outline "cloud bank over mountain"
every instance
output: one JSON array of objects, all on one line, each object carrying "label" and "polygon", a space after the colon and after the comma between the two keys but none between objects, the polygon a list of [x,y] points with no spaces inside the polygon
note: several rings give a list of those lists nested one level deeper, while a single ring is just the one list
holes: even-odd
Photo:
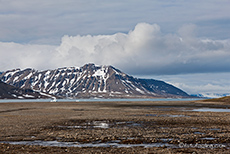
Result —
[{"label": "cloud bank over mountain", "polygon": [[[165,81],[172,84],[177,87],[184,90],[190,94],[203,94],[207,93],[226,94],[226,93],[230,94],[230,82],[229,77],[230,79],[230,73],[198,73],[194,74],[190,74],[170,75],[166,75],[145,77],[146,78],[157,78],[157,79]],[[142,76],[141,76],[139,77],[144,77]]]},{"label": "cloud bank over mountain", "polygon": [[230,40],[219,40],[205,39],[196,37],[196,25],[191,24],[183,25],[176,33],[163,34],[159,25],[155,24],[142,23],[138,23],[133,30],[131,30],[127,33],[118,33],[111,35],[91,35],[63,36],[60,46],[26,44],[8,43],[0,42],[0,51],[1,55],[0,60],[0,70],[4,70],[12,68],[23,68],[30,67],[40,69],[54,68],[68,66],[81,66],[87,63],[94,63],[100,65],[113,65],[126,72],[132,74],[153,75],[160,74],[181,74],[185,73],[226,72],[230,72]]}]

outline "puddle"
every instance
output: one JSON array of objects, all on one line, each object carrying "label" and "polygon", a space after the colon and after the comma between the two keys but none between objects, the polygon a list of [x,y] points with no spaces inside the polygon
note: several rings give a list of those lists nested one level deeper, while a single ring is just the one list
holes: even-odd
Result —
[{"label": "puddle", "polygon": [[123,148],[142,147],[146,148],[157,147],[178,148],[219,148],[229,148],[229,145],[228,147],[224,144],[191,144],[181,143],[177,145],[173,144],[163,143],[151,143],[133,144],[120,144],[121,141],[119,140],[103,143],[86,143],[82,144],[78,142],[67,142],[49,141],[44,141],[38,140],[36,141],[0,141],[0,143],[18,145],[30,145],[47,146],[66,147],[77,147],[81,148],[94,147],[102,147],[119,148]]},{"label": "puddle", "polygon": [[128,122],[126,126],[131,127],[136,127],[136,126],[140,127],[141,125],[141,124],[133,122]]},{"label": "puddle", "polygon": [[142,126],[141,124],[133,122],[134,121],[122,122],[115,122],[99,121],[94,121],[92,122],[82,123],[81,125],[71,126],[56,126],[59,128],[75,129],[90,129],[99,128],[106,129],[114,127],[138,127]]},{"label": "puddle", "polygon": [[191,116],[179,115],[167,115],[165,116],[172,117],[189,117]]},{"label": "puddle", "polygon": [[[194,109],[190,111],[201,112],[230,112],[230,109],[226,109],[216,108],[201,108],[197,109]],[[189,111],[191,110],[187,110],[185,111]]]},{"label": "puddle", "polygon": [[162,147],[177,148],[177,146],[173,144],[164,143],[160,143],[140,144],[119,144],[120,141],[109,142],[105,143],[86,143],[82,144],[78,142],[67,142],[49,141],[43,141],[37,140],[39,141],[4,141],[0,142],[1,143],[11,144],[16,145],[31,145],[48,146],[66,147],[101,147],[108,147],[121,148],[126,147],[124,148],[139,147],[143,147],[147,148],[156,147]]},{"label": "puddle", "polygon": [[198,132],[194,132],[194,134],[201,134],[202,135],[206,133]]},{"label": "puddle", "polygon": [[168,115],[164,115],[150,114],[146,114],[146,116],[157,117],[189,117],[191,116],[179,115],[170,115],[166,114]]},{"label": "puddle", "polygon": [[110,127],[109,123],[107,123],[103,121],[92,121],[94,122],[83,123],[83,125],[71,126],[58,126],[58,128],[63,128],[76,129],[85,128],[83,129],[92,128],[101,128],[106,129]]},{"label": "puddle", "polygon": [[158,128],[165,129],[171,129],[168,127],[160,127]]},{"label": "puddle", "polygon": [[208,130],[217,131],[222,130],[218,128],[211,128]]},{"label": "puddle", "polygon": [[168,142],[174,140],[171,138],[161,138],[163,139],[159,139],[164,142]]},{"label": "puddle", "polygon": [[203,140],[215,140],[217,138],[207,137],[205,138],[200,138]]},{"label": "puddle", "polygon": [[157,114],[146,114],[146,116],[157,117]]}]

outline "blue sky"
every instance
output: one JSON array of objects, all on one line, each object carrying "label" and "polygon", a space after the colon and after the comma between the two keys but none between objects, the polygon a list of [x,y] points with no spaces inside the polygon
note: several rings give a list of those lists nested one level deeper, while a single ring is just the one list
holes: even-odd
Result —
[{"label": "blue sky", "polygon": [[19,43],[54,43],[58,45],[62,36],[67,35],[75,36],[76,35],[88,35],[113,34],[118,32],[122,32],[126,33],[135,27],[136,23],[144,22],[152,24],[157,24],[161,27],[163,32],[168,33],[176,33],[181,26],[185,24],[196,24],[198,27],[197,31],[199,37],[207,37],[215,39],[228,39],[228,35],[230,23],[229,6],[229,0],[199,0],[163,0],[115,0],[117,1],[99,0],[96,1],[92,0],[55,0],[57,1],[51,0],[32,0],[22,0],[18,1],[12,0],[0,0],[0,14],[1,30],[0,41],[11,41]]},{"label": "blue sky", "polygon": [[230,0],[164,0],[118,0],[114,1],[102,0],[92,1],[94,0],[38,0],[22,0],[18,1],[12,0],[0,0],[0,70],[4,71],[9,69],[30,67],[41,70],[67,66],[81,66],[87,63],[94,63],[100,65],[112,65],[131,75],[140,76],[164,80],[173,84],[185,90],[190,93],[210,92],[223,93],[230,93],[230,84],[227,80],[230,76],[230,40],[229,36],[230,32]]}]

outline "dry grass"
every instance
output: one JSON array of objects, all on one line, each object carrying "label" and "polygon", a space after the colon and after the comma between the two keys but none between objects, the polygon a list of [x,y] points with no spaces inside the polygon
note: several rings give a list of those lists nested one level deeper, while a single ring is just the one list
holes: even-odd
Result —
[{"label": "dry grass", "polygon": [[206,102],[219,102],[230,103],[230,96],[226,96],[226,97],[217,98],[213,99],[203,100]]}]

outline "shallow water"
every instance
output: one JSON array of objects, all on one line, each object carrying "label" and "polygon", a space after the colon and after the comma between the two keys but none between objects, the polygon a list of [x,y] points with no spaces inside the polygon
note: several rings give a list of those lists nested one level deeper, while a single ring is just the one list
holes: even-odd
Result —
[{"label": "shallow water", "polygon": [[217,131],[222,130],[218,128],[211,128],[208,130]]},{"label": "shallow water", "polygon": [[163,139],[159,139],[164,142],[168,142],[174,140],[171,138],[161,138]]},{"label": "shallow water", "polygon": [[146,116],[157,117],[189,117],[191,116],[179,115],[172,115],[168,114],[164,115],[150,114],[146,114]]},{"label": "shallow water", "polygon": [[194,134],[201,134],[201,135],[206,133],[198,132],[194,132]]},{"label": "shallow water", "polygon": [[71,126],[56,126],[59,128],[75,129],[91,129],[98,128],[107,129],[113,127],[122,127],[120,126],[127,127],[141,127],[142,125],[138,123],[132,121],[124,122],[116,122],[100,121],[93,121],[91,122],[83,123],[79,125]]},{"label": "shallow water", "polygon": [[215,140],[216,138],[211,137],[208,137],[204,138],[200,138],[203,140]]},{"label": "shallow water", "polygon": [[67,142],[49,141],[42,141],[38,140],[36,141],[4,141],[0,142],[0,143],[4,143],[18,145],[33,145],[46,146],[50,146],[67,147],[102,147],[110,147],[119,148],[126,147],[124,148],[137,147],[143,147],[147,148],[154,147],[167,147],[174,148],[178,147],[172,144],[165,143],[161,143],[141,144],[119,144],[120,141],[111,142],[103,143],[86,143],[82,144],[78,142]]},{"label": "shallow water", "polygon": [[[226,109],[216,108],[200,108],[198,109],[194,109],[190,111],[201,112],[230,112],[230,109]],[[188,110],[187,109],[187,111],[188,111]]]},{"label": "shallow water", "polygon": [[164,143],[151,143],[133,144],[120,144],[120,140],[103,143],[84,143],[82,144],[78,142],[67,142],[49,141],[42,141],[38,140],[36,141],[0,141],[0,143],[10,144],[17,145],[32,145],[47,146],[66,147],[80,147],[78,148],[87,147],[104,147],[123,148],[142,147],[146,148],[157,147],[177,148],[212,148],[210,149],[217,148],[228,148],[230,147],[223,144],[197,144],[191,145],[193,144],[180,143],[179,145]]},{"label": "shallow water", "polygon": [[[163,98],[147,99],[116,99],[101,99],[93,98],[91,99],[59,99],[55,100],[56,101],[55,102],[114,102],[131,101],[189,101],[200,100],[202,99],[186,98]],[[52,99],[0,99],[0,103],[19,102],[17,103],[21,102],[54,102]]]}]

